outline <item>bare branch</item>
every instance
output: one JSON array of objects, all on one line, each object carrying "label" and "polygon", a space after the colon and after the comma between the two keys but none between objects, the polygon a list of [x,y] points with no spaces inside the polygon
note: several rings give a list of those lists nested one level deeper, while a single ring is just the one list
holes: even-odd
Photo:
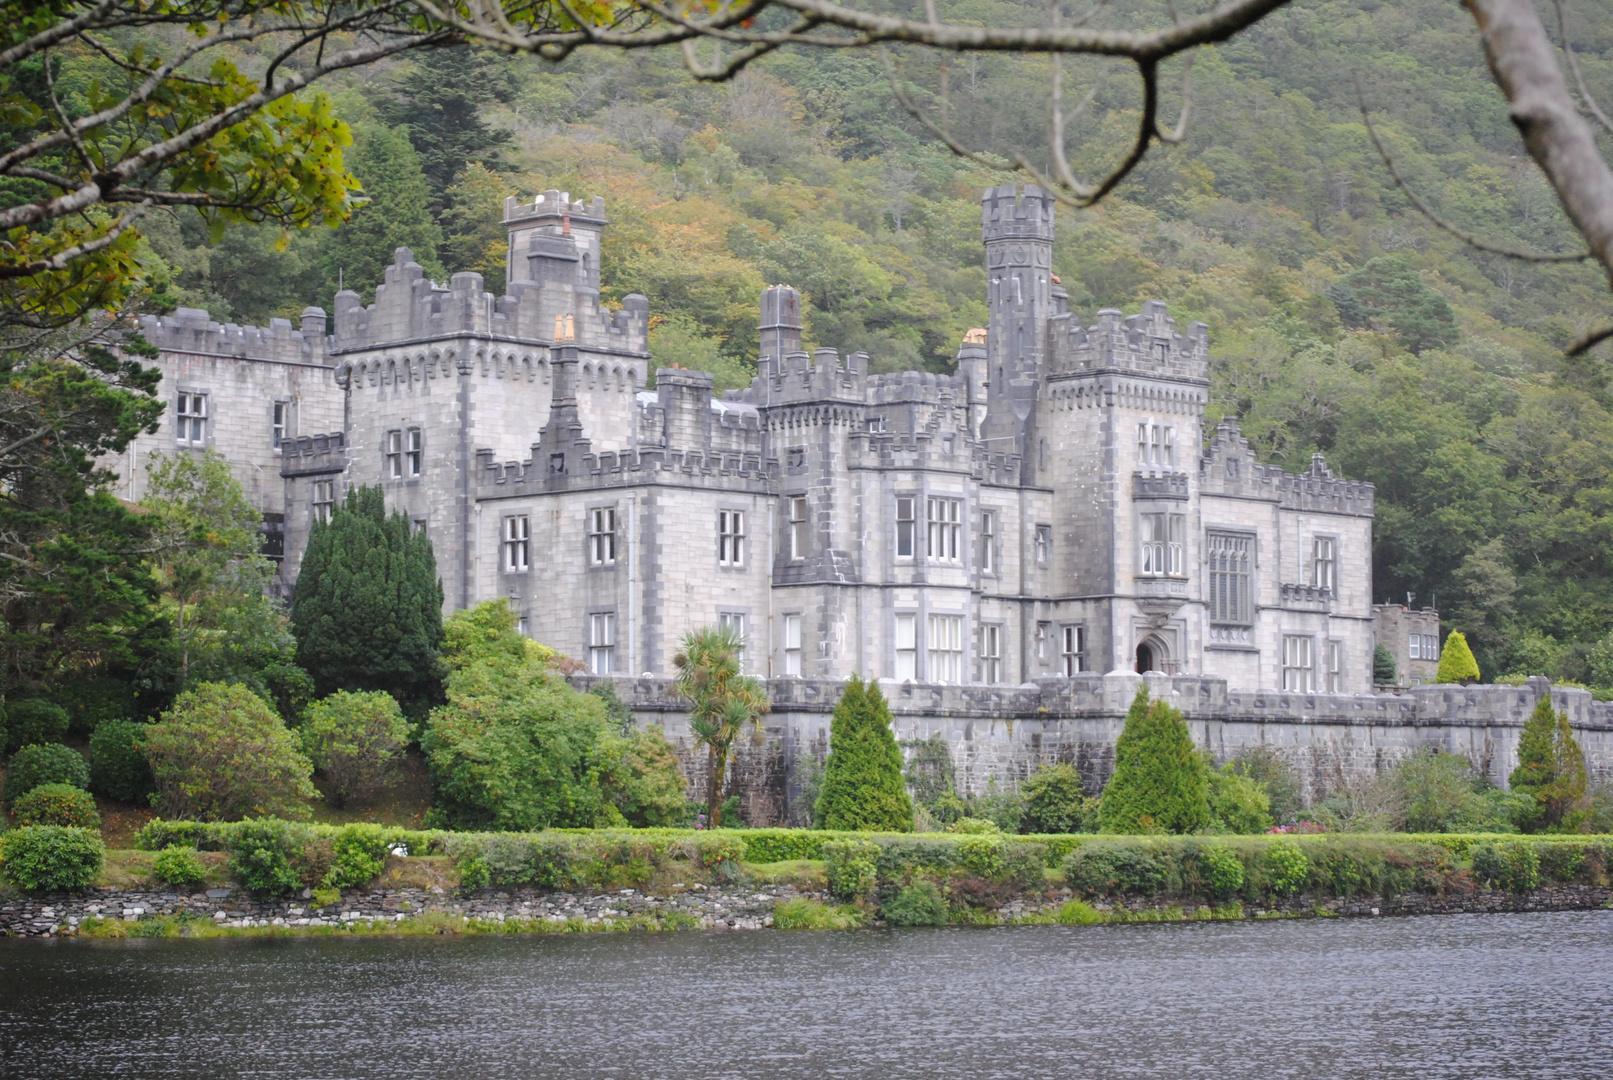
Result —
[{"label": "bare branch", "polygon": [[1566,351],[1567,356],[1578,356],[1599,344],[1613,337],[1613,325],[1608,325],[1582,335],[1569,345]]},{"label": "bare branch", "polygon": [[85,11],[77,17],[53,26],[0,53],[0,69],[7,68],[59,42],[67,40],[86,28],[96,23],[114,7],[119,0],[102,0],[99,4]]},{"label": "bare branch", "polygon": [[1613,135],[1613,121],[1603,111],[1586,85],[1579,63],[1569,40],[1566,25],[1566,13],[1561,0],[1554,0],[1559,26],[1561,48],[1571,73],[1574,77],[1580,97],[1589,112],[1606,131]]}]

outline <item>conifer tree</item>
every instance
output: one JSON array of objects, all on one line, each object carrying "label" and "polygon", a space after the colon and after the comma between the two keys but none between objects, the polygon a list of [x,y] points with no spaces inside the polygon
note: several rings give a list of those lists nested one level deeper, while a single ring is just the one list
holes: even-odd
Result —
[{"label": "conifer tree", "polygon": [[1480,669],[1462,631],[1452,631],[1448,636],[1440,658],[1436,678],[1437,683],[1468,683],[1479,680]]},{"label": "conifer tree", "polygon": [[386,515],[381,489],[364,487],[350,491],[329,522],[313,525],[290,608],[299,664],[310,674],[320,697],[338,691],[390,691],[399,697],[407,712],[417,713],[440,697],[443,666],[438,654],[443,638],[441,611],[443,596],[429,539],[423,533],[415,534],[402,514]]},{"label": "conifer tree", "polygon": [[1543,695],[1520,732],[1518,765],[1509,776],[1509,785],[1514,793],[1528,795],[1534,800],[1529,811],[1517,824],[1524,832],[1553,831],[1571,823],[1575,812],[1584,800],[1587,782],[1583,751],[1573,736],[1566,713],[1554,711],[1549,693]]},{"label": "conifer tree", "polygon": [[834,711],[830,736],[830,752],[814,814],[815,826],[822,829],[909,832],[914,828],[914,813],[902,773],[903,759],[892,730],[892,717],[877,683],[852,675]]},{"label": "conifer tree", "polygon": [[407,247],[428,275],[435,279],[446,276],[437,256],[443,234],[429,212],[432,195],[419,158],[405,130],[378,124],[361,125],[348,163],[363,186],[363,195],[369,201],[354,212],[352,218],[325,238],[322,251],[327,287],[334,288],[339,280],[369,301],[399,247]]},{"label": "conifer tree", "polygon": [[1102,795],[1099,813],[1102,833],[1134,833],[1158,831],[1187,834],[1205,828],[1210,822],[1207,780],[1182,714],[1164,701],[1150,701],[1146,687],[1140,687],[1115,748],[1115,769]]}]

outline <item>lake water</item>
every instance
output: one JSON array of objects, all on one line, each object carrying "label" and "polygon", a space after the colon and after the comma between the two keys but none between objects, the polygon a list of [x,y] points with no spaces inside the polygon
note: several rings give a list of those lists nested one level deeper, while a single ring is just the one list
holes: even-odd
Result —
[{"label": "lake water", "polygon": [[1576,1080],[1613,1076],[1613,911],[1579,913],[1243,923],[909,931],[614,934],[520,938],[467,937],[193,941],[0,941],[0,1075],[19,1078],[118,1075],[153,1077],[621,1078],[628,1080],[731,1078],[1170,1078],[1176,1080],[1549,1077]]}]

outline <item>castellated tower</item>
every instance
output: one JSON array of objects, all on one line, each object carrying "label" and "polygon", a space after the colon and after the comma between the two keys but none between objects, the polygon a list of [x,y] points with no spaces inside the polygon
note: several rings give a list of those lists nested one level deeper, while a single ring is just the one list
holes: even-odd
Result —
[{"label": "castellated tower", "polygon": [[986,253],[989,319],[987,342],[987,414],[982,434],[993,451],[1020,453],[1030,465],[1030,475],[1035,476],[1035,460],[1030,452],[1028,427],[1045,358],[1048,319],[1055,314],[1051,263],[1054,234],[1054,198],[1038,186],[1001,185],[988,189],[982,197],[982,232]]}]

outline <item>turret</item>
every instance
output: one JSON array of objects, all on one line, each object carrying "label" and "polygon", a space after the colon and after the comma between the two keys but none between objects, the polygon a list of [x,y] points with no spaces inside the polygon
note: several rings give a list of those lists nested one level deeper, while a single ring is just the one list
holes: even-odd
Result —
[{"label": "turret", "polygon": [[759,373],[764,377],[782,370],[783,356],[801,351],[802,329],[799,291],[786,285],[776,285],[765,288],[761,296],[760,315],[760,358]]},{"label": "turret", "polygon": [[571,202],[569,193],[551,189],[537,196],[532,204],[519,204],[514,197],[506,198],[503,219],[508,234],[507,281],[553,281],[566,280],[580,288],[597,292],[600,284],[599,268],[601,235],[606,223],[604,198],[596,196],[589,203]]},{"label": "turret", "polygon": [[988,279],[988,434],[993,437],[1022,437],[1043,367],[1047,319],[1054,314],[1051,262],[1054,233],[1054,197],[1037,186],[1002,185],[987,190],[982,198],[982,230]]}]

